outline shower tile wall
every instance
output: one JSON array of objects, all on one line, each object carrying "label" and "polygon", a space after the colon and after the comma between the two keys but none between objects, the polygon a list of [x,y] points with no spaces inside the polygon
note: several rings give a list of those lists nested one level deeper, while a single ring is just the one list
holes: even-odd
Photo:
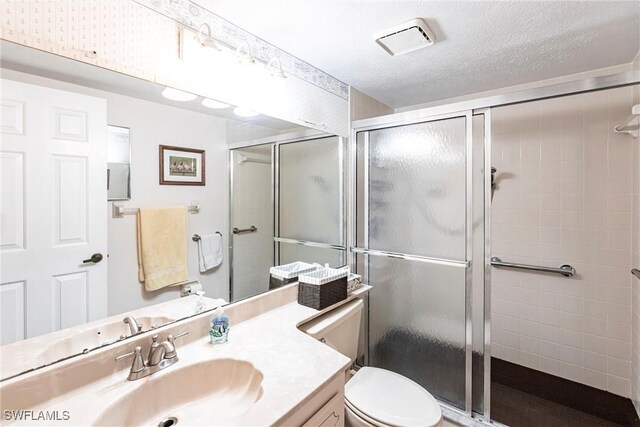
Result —
[{"label": "shower tile wall", "polygon": [[630,136],[612,133],[612,128],[628,116],[633,100],[633,89],[624,88],[493,109],[493,164],[498,170],[498,186],[493,201],[493,255],[508,261],[555,266],[571,263],[578,273],[573,278],[493,268],[492,307],[493,356],[627,397],[631,391],[632,294],[630,269],[632,261],[633,155],[635,141]]}]

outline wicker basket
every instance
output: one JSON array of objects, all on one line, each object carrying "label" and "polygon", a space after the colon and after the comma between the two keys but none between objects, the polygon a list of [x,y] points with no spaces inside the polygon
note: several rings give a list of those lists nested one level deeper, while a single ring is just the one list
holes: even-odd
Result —
[{"label": "wicker basket", "polygon": [[298,303],[314,309],[321,310],[347,298],[347,280],[348,270],[338,270],[327,268],[323,268],[311,273],[304,274],[299,277],[298,297]]},{"label": "wicker basket", "polygon": [[317,270],[320,266],[297,261],[299,262],[296,262],[279,266],[271,267],[270,272],[270,279],[269,288],[270,290],[279,288],[287,284],[297,281],[299,275]]}]

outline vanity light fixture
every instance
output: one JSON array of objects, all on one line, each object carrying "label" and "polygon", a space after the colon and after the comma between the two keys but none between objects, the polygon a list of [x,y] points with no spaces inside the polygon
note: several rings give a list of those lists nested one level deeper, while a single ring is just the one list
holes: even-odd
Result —
[{"label": "vanity light fixture", "polygon": [[238,46],[236,50],[236,57],[239,62],[242,63],[252,64],[255,63],[255,59],[252,53],[251,46],[247,41],[242,41]]},{"label": "vanity light fixture", "polygon": [[173,101],[184,102],[192,101],[196,99],[197,95],[170,87],[166,87],[162,92],[162,96]]},{"label": "vanity light fixture", "polygon": [[233,111],[235,115],[242,117],[253,117],[258,115],[259,113],[256,112],[247,108],[238,106]]},{"label": "vanity light fixture", "polygon": [[282,65],[280,59],[276,57],[272,57],[267,64],[265,69],[271,76],[281,78],[283,79],[287,77],[286,76],[283,71],[282,69]]},{"label": "vanity light fixture", "polygon": [[230,107],[230,105],[225,103],[208,98],[204,98],[201,103],[204,106],[208,108],[215,109],[222,109]]},{"label": "vanity light fixture", "polygon": [[211,48],[215,50],[220,51],[221,49],[217,42],[212,38],[212,33],[211,28],[208,23],[203,23],[199,28],[197,36],[198,36],[198,40],[202,47]]}]

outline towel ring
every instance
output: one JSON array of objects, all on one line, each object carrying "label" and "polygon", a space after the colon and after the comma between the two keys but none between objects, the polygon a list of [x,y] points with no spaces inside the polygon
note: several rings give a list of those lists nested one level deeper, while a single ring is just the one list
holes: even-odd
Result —
[{"label": "towel ring", "polygon": [[[197,242],[201,240],[201,238],[199,234],[195,234],[192,236],[192,240],[195,242]],[[220,234],[218,235],[222,236],[222,233],[218,231],[216,231],[215,234]]]}]

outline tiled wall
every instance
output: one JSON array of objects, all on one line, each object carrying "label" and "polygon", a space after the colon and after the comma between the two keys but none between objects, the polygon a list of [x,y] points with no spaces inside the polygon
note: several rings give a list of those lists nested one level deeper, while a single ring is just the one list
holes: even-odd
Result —
[{"label": "tiled wall", "polygon": [[[640,279],[632,278],[632,343],[632,385],[631,396],[637,411],[640,417]],[[633,239],[633,267],[640,269],[640,139],[635,139],[633,143],[634,175],[633,200],[633,222],[634,226]],[[640,86],[634,86],[634,104],[640,104]],[[634,70],[640,70],[640,51],[634,63]]]},{"label": "tiled wall", "polygon": [[571,263],[578,273],[573,278],[493,268],[492,296],[493,356],[624,396],[631,396],[632,294],[630,270],[632,259],[633,155],[638,142],[627,135],[613,133],[614,126],[628,117],[633,100],[633,89],[623,88],[493,109],[493,164],[498,170],[498,186],[493,201],[493,255],[508,261],[554,266]]}]

